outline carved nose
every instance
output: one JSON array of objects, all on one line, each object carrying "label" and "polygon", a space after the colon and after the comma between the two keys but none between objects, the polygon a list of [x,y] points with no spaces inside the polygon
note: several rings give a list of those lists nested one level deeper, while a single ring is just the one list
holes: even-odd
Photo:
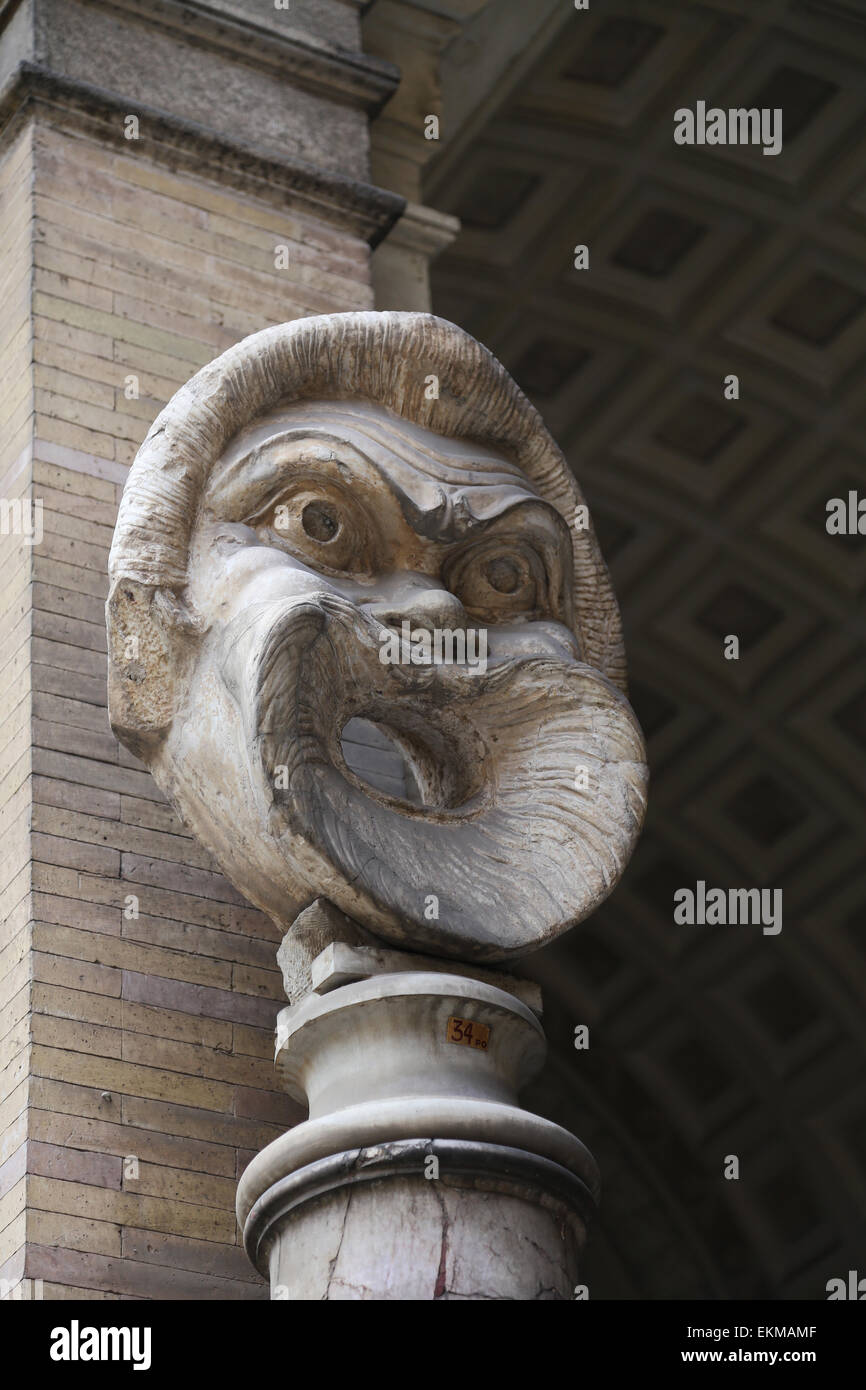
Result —
[{"label": "carved nose", "polygon": [[408,584],[395,589],[385,600],[365,605],[368,611],[383,625],[398,628],[403,621],[408,621],[415,628],[462,629],[466,624],[467,616],[462,604],[456,597],[443,587],[421,587],[416,584]]}]

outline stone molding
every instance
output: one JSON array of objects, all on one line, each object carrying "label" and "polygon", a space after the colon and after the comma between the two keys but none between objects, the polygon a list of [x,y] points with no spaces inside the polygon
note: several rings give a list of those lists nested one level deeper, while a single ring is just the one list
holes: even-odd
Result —
[{"label": "stone molding", "polygon": [[326,97],[357,106],[373,117],[394,93],[401,79],[397,67],[386,60],[336,47],[310,34],[294,29],[282,34],[269,27],[247,19],[234,18],[225,11],[201,0],[110,0],[107,8],[127,11],[153,25],[172,31],[182,31],[185,37],[198,44],[229,51],[244,61],[267,65],[283,74],[292,84]]},{"label": "stone molding", "polygon": [[403,215],[389,239],[388,246],[424,256],[431,261],[452,243],[460,231],[460,220],[449,214],[442,213],[433,208],[408,201]]},{"label": "stone molding", "polygon": [[345,1188],[408,1177],[423,1180],[425,1164],[430,1158],[437,1159],[446,1181],[524,1198],[553,1212],[560,1222],[572,1228],[577,1244],[582,1247],[587,1227],[597,1211],[596,1198],[581,1177],[548,1158],[506,1145],[474,1141],[418,1137],[340,1152],[320,1159],[286,1175],[262,1194],[248,1213],[244,1228],[244,1247],[253,1265],[267,1279],[269,1247],[275,1229],[308,1203]]},{"label": "stone molding", "polygon": [[[403,212],[406,200],[394,193],[288,156],[279,159],[261,154],[244,142],[229,140],[196,123],[136,102],[134,111],[147,129],[147,155],[170,169],[210,178],[271,202],[286,200],[303,212],[350,232],[376,247]],[[55,127],[83,134],[129,153],[130,145],[123,135],[123,120],[131,104],[118,93],[65,76],[37,63],[22,62],[0,93],[0,140],[9,137],[22,119],[40,110]]]},{"label": "stone molding", "polygon": [[[114,12],[125,12],[155,28],[183,35],[184,39],[200,46],[230,53],[244,63],[267,66],[283,75],[296,87],[357,107],[373,117],[390,98],[400,83],[399,69],[387,60],[338,46],[302,30],[289,26],[282,32],[254,20],[231,13],[204,0],[91,0],[92,7]],[[8,25],[26,0],[8,0],[0,5],[0,32]],[[39,58],[38,38],[34,37],[33,58]],[[41,18],[36,4],[34,18]]]}]

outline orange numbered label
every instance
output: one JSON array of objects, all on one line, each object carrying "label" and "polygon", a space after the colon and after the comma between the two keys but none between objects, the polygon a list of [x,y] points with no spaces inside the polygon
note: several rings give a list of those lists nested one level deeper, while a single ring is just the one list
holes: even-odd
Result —
[{"label": "orange numbered label", "polygon": [[487,1048],[491,1031],[489,1027],[480,1023],[454,1017],[450,1017],[447,1024],[446,1041],[462,1044],[483,1050]]}]

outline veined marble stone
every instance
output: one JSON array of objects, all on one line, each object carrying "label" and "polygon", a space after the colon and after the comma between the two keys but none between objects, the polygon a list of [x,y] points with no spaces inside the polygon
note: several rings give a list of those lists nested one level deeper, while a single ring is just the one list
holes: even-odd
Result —
[{"label": "veined marble stone", "polygon": [[[618,609],[579,488],[538,415],[498,362],[464,331],[425,313],[350,313],[302,320],[253,334],[198,373],[171,401],[150,430],[127,480],[111,553],[108,608],[110,717],[116,734],[143,759],[183,819],[237,887],[285,933],[278,956],[291,1004],[278,1018],[276,1064],[291,1095],[309,1105],[309,1119],[270,1144],[246,1168],[237,1195],[247,1251],[278,1299],[569,1299],[599,1180],[593,1158],[572,1134],[519,1106],[518,1091],[541,1067],[546,1050],[537,988],[495,967],[550,940],[587,916],[617,884],[643,824],[647,773],[642,735],[627,700]],[[364,763],[385,747],[390,765],[367,778]]]},{"label": "veined marble stone", "polygon": [[[196,374],[156,419],[130,471],[112,545],[108,604],[110,712],[114,732],[144,760],[183,819],[246,898],[268,912],[284,933],[316,898],[326,898],[368,933],[393,946],[468,961],[497,962],[537,947],[586,917],[618,883],[642,825],[647,777],[642,736],[624,693],[624,659],[617,606],[578,485],[537,413],[497,361],[465,332],[429,314],[345,313],[296,321],[251,335]],[[403,755],[417,793],[413,799],[374,787],[346,763],[341,732],[358,718],[376,726]]]}]

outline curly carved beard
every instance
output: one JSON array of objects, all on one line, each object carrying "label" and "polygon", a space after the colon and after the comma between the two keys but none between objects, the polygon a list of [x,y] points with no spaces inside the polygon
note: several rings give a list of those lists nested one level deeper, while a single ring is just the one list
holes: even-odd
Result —
[{"label": "curly carved beard", "polygon": [[[381,625],[338,595],[324,593],[290,602],[278,600],[253,606],[228,627],[223,642],[222,677],[238,705],[244,725],[263,822],[288,859],[296,861],[299,842],[327,869],[329,898],[381,936],[402,946],[469,959],[502,959],[536,947],[589,914],[613,889],[627,864],[644,817],[647,775],[642,734],[625,698],[597,670],[576,661],[535,658],[496,662],[483,671],[466,665],[383,665],[379,658]],[[348,769],[340,745],[341,730],[355,716],[384,727],[410,761],[423,796],[420,807],[371,789]]]}]

